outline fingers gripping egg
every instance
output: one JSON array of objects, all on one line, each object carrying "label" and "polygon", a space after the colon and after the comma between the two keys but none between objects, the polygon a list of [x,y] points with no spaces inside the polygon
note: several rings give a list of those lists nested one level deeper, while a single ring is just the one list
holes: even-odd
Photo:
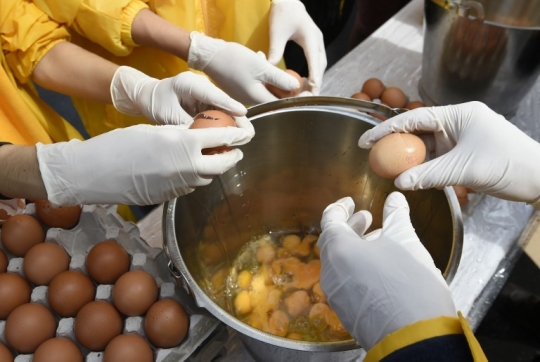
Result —
[{"label": "fingers gripping egg", "polygon": [[284,90],[270,84],[266,84],[266,88],[274,95],[279,98],[286,98],[293,97],[299,94],[303,89],[303,80],[301,76],[296,72],[295,71],[290,69],[286,69],[285,72],[291,75],[297,79],[300,85],[298,88],[291,91]]},{"label": "fingers gripping egg", "polygon": [[[216,127],[236,127],[236,123],[232,117],[223,112],[216,110],[209,110],[197,114],[194,118],[194,122],[191,124],[190,129],[198,129]],[[209,155],[221,153],[231,150],[231,147],[227,146],[221,146],[201,150],[204,155]]]},{"label": "fingers gripping egg", "polygon": [[368,162],[373,171],[381,177],[390,179],[395,178],[403,172],[424,162],[426,154],[426,147],[422,140],[417,135],[402,133],[392,133],[382,138],[374,145],[369,154]]}]

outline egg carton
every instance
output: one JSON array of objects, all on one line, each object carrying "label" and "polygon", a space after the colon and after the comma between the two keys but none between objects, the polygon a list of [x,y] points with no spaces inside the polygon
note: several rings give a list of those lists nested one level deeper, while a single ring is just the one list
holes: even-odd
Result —
[{"label": "egg carton", "polygon": [[[167,257],[161,249],[148,246],[140,236],[136,225],[125,221],[118,215],[115,206],[90,205],[83,207],[79,223],[72,229],[51,228],[47,230],[45,242],[55,243],[62,246],[71,257],[69,269],[87,273],[85,263],[87,254],[94,245],[105,240],[114,240],[121,244],[130,255],[130,270],[143,270],[154,276],[159,288],[159,299],[171,298],[177,301],[184,307],[190,318],[189,330],[186,339],[177,347],[165,349],[153,347],[155,362],[209,361],[218,356],[227,340],[227,329],[215,318],[199,308],[187,291],[176,283],[169,270]],[[58,325],[55,336],[70,339],[79,346],[87,362],[103,362],[103,352],[91,352],[77,341],[74,330],[75,318],[63,318],[56,315]],[[135,333],[146,339],[144,328],[144,316],[124,318],[124,333]],[[43,304],[53,312],[49,305],[47,297],[48,286],[37,286],[32,289],[31,302]],[[25,277],[23,267],[23,258],[15,257],[7,252],[1,247],[9,257],[8,271]],[[113,285],[102,285],[97,285],[95,300],[104,300],[112,303]],[[33,354],[18,354],[14,362],[31,362]],[[0,341],[5,342],[5,321],[0,321]],[[24,212],[31,215],[36,215],[34,204],[28,204]]]}]

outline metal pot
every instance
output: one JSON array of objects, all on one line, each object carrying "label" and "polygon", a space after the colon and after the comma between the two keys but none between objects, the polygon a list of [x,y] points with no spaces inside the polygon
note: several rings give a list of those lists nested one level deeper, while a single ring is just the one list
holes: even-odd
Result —
[{"label": "metal pot", "polygon": [[422,75],[419,86],[420,95],[427,105],[441,105],[461,103],[474,100],[483,102],[500,114],[510,117],[515,113],[520,102],[533,86],[540,73],[540,2],[525,0],[479,0],[475,1],[455,0],[425,0],[425,24]]},{"label": "metal pot", "polygon": [[[223,289],[223,278],[240,248],[254,236],[277,230],[295,230],[318,229],[323,209],[329,204],[345,196],[352,196],[358,209],[369,209],[373,215],[373,228],[381,227],[382,209],[386,196],[395,189],[393,181],[380,178],[371,171],[367,161],[369,151],[358,148],[357,141],[361,134],[380,122],[364,112],[378,112],[388,117],[401,112],[381,105],[353,99],[326,97],[306,97],[276,101],[251,108],[247,113],[257,132],[251,142],[241,147],[245,157],[235,167],[217,178],[208,186],[199,188],[190,194],[167,203],[164,212],[164,231],[165,247],[174,268],[194,297],[198,305],[240,333],[247,347],[256,355],[258,360],[347,361],[358,355],[358,345],[354,340],[322,343],[302,342],[279,337],[260,331],[236,319],[231,312],[231,304]],[[462,228],[461,211],[452,188],[411,192],[404,192],[410,205],[412,222],[420,238],[449,282],[457,271],[462,249]]]}]

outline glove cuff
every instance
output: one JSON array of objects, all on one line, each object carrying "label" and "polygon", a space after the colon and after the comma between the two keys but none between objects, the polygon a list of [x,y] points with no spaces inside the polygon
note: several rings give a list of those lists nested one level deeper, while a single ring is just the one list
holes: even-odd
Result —
[{"label": "glove cuff", "polygon": [[187,61],[189,67],[203,72],[205,69],[212,60],[217,52],[218,52],[225,46],[226,42],[223,40],[210,37],[198,32],[194,31],[190,33],[191,41]]},{"label": "glove cuff", "polygon": [[150,78],[145,74],[133,68],[126,66],[120,66],[115,73],[111,82],[110,90],[113,106],[121,113],[132,116],[142,116],[143,114],[138,108],[134,101],[134,91],[141,78]]},{"label": "glove cuff", "polygon": [[74,183],[63,176],[68,175],[74,171],[68,163],[66,159],[66,155],[71,155],[72,151],[69,146],[72,143],[82,142],[79,140],[73,140],[69,142],[63,142],[51,144],[36,143],[37,156],[40,173],[48,196],[48,200],[55,206],[64,206],[77,205],[81,204],[74,193]]}]

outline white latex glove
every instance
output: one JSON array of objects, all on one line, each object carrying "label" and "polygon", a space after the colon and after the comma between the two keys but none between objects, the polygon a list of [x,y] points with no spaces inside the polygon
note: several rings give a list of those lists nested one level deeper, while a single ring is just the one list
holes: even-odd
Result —
[{"label": "white latex glove", "polygon": [[233,98],[245,104],[252,105],[278,100],[275,96],[266,89],[265,84],[271,84],[288,91],[296,89],[300,86],[299,82],[292,76],[268,62],[263,54],[258,54],[243,45],[209,37],[197,32],[190,33],[191,41],[188,58],[188,65],[192,68],[204,72],[222,89]]},{"label": "white latex glove", "polygon": [[115,130],[84,141],[77,140],[47,145],[39,143],[36,146],[40,171],[50,201],[56,205],[92,204],[94,203],[151,205],[160,203],[192,192],[195,187],[207,185],[212,181],[212,176],[221,174],[229,169],[242,159],[243,155],[239,149],[233,149],[225,153],[210,155],[202,155],[201,149],[225,145],[235,146],[247,143],[254,135],[253,127],[245,116],[236,118],[238,127],[231,127],[196,129],[189,129],[185,126],[166,125],[162,126],[140,125]]},{"label": "white latex glove", "polygon": [[190,125],[196,114],[208,109],[218,108],[236,116],[243,116],[248,112],[244,106],[230,97],[209,81],[206,77],[190,72],[184,72],[170,78],[159,80],[151,77],[131,67],[121,66],[116,72],[111,83],[111,94],[114,106],[119,112],[133,116],[144,116],[158,124]]},{"label": "white latex glove", "polygon": [[307,12],[303,3],[298,0],[273,0],[270,12],[269,20],[270,44],[268,59],[272,64],[276,64],[282,59],[286,44],[290,40],[295,42],[303,48],[306,58],[309,72],[308,83],[308,90],[314,95],[319,95],[322,82],[323,75],[327,65],[327,61],[323,35],[321,31]]},{"label": "white latex glove", "polygon": [[430,255],[417,237],[409,217],[409,207],[403,194],[395,192],[387,197],[383,211],[383,227],[365,236],[362,235],[370,226],[372,218],[368,211],[360,211],[354,215],[354,201],[349,197],[341,199],[327,207],[323,214],[321,224],[322,232],[318,241],[322,266],[320,283],[330,305],[335,311],[345,327],[364,349],[369,350],[386,336],[404,327],[419,321],[444,316],[456,317],[456,311],[449,288]]},{"label": "white latex glove", "polygon": [[393,132],[420,133],[427,147],[427,158],[432,160],[403,172],[395,181],[396,187],[405,190],[412,190],[434,188],[441,188],[445,186],[460,185],[504,199],[534,203],[540,200],[540,145],[504,118],[480,102],[469,102],[463,104],[437,107],[419,108],[391,118],[363,134],[358,142],[361,148],[370,148],[382,137]]}]

